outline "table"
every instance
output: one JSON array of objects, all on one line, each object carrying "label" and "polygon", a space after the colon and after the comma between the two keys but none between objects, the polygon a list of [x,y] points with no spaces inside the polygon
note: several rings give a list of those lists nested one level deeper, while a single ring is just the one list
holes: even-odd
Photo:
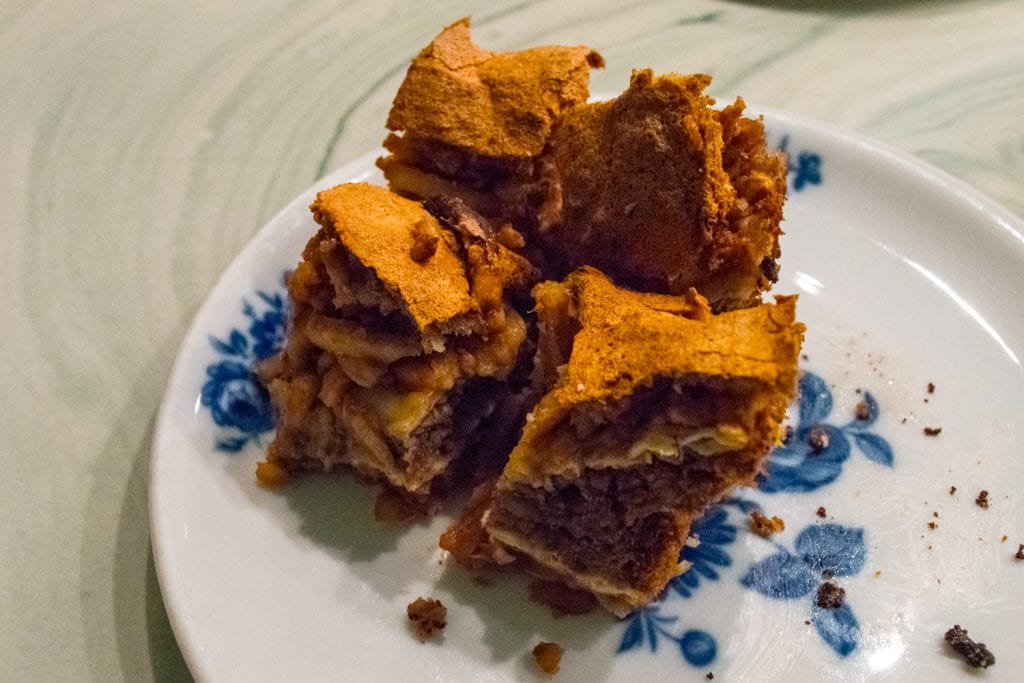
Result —
[{"label": "table", "polygon": [[222,270],[268,217],[322,174],[380,143],[389,104],[409,60],[445,23],[472,13],[477,41],[493,50],[548,43],[587,44],[603,52],[609,67],[593,76],[592,91],[614,92],[625,88],[631,67],[714,74],[712,92],[724,102],[739,94],[756,105],[786,109],[859,131],[928,160],[1024,217],[1024,6],[1018,0],[928,1],[841,0],[637,2],[396,2],[186,0],[93,3],[80,0],[9,0],[0,6],[0,197],[2,349],[0,356],[0,455],[5,473],[0,516],[0,680],[178,680],[189,677],[164,613],[150,550],[147,513],[147,479],[154,420],[167,376],[188,323]]}]

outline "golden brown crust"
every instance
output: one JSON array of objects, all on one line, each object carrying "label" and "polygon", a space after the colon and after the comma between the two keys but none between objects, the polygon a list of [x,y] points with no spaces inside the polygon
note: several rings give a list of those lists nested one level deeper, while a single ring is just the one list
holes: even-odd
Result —
[{"label": "golden brown crust", "polygon": [[590,68],[604,66],[600,55],[586,47],[541,47],[518,52],[492,53],[477,46],[470,37],[470,21],[468,16],[446,27],[413,61],[395,99],[387,121],[389,130],[403,131],[422,139],[437,141],[493,157],[532,157],[541,151],[557,118],[564,109],[587,100]]},{"label": "golden brown crust", "polygon": [[704,376],[751,380],[777,389],[783,410],[796,382],[797,360],[805,326],[794,321],[796,297],[776,296],[776,303],[711,316],[706,300],[692,292],[685,297],[638,293],[616,287],[605,275],[589,267],[571,274],[565,284],[576,301],[580,330],[575,336],[571,355],[553,390],[543,397],[530,416],[519,445],[513,450],[504,477],[511,480],[543,479],[547,470],[561,466],[551,454],[533,447],[533,443],[558,424],[576,407],[592,404],[608,405],[631,395],[638,387],[649,385],[655,378]]},{"label": "golden brown crust", "polygon": [[432,326],[443,327],[461,318],[480,316],[479,305],[471,295],[464,266],[451,239],[439,239],[434,253],[429,259],[419,262],[414,258],[417,246],[417,224],[424,223],[437,234],[448,233],[419,203],[399,197],[384,188],[361,183],[349,183],[320,192],[310,208],[318,224],[335,231],[345,248],[365,267],[373,271],[382,284],[400,298],[408,315],[421,332]]},{"label": "golden brown crust", "polygon": [[[649,70],[634,71],[629,88],[615,100],[575,107],[564,116],[543,156],[561,199],[537,224],[549,245],[564,252],[570,268],[589,264],[601,269],[619,282],[640,289],[681,294],[693,286],[710,299],[716,311],[754,304],[774,278],[763,276],[767,265],[774,266],[785,185],[785,166],[780,157],[764,151],[763,124],[741,117],[742,101],[722,113],[711,108],[715,101],[703,93],[711,78],[701,74],[686,76],[673,74],[657,77]],[[758,211],[763,220],[748,220],[752,203]],[[744,161],[754,154],[755,163]]]}]

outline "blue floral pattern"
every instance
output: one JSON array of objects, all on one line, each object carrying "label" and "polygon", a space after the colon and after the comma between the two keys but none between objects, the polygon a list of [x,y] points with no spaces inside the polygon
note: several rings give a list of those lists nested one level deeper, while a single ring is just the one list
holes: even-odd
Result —
[{"label": "blue floral pattern", "polygon": [[792,187],[795,192],[801,192],[809,185],[821,185],[823,181],[822,168],[823,163],[822,157],[819,153],[807,150],[802,150],[791,154],[788,149],[790,140],[788,135],[784,135],[778,146],[779,150],[787,154],[787,166]]},{"label": "blue floral pattern", "polygon": [[729,522],[727,506],[736,506],[744,515],[761,508],[756,503],[740,498],[733,498],[711,507],[702,517],[691,526],[690,535],[698,540],[697,546],[685,545],[680,555],[680,560],[691,563],[690,569],[669,582],[668,590],[688,599],[700,585],[701,577],[710,581],[716,581],[720,579],[719,570],[731,566],[732,559],[724,547],[733,543],[737,535],[738,528]]},{"label": "blue floral pattern", "polygon": [[249,301],[243,299],[242,312],[249,320],[247,333],[233,328],[225,339],[209,336],[209,342],[222,359],[206,367],[207,378],[201,390],[201,405],[210,409],[212,419],[222,430],[215,445],[218,451],[237,453],[253,440],[258,442],[260,435],[273,429],[275,423],[273,411],[267,390],[256,377],[254,371],[256,364],[278,352],[283,347],[287,318],[287,305],[283,294],[257,291],[256,294],[262,304],[262,310],[258,311]]},{"label": "blue floral pattern", "polygon": [[798,422],[781,447],[775,449],[769,457],[766,470],[759,480],[759,489],[765,493],[813,491],[836,480],[841,475],[843,464],[851,454],[851,439],[870,461],[888,467],[894,467],[894,455],[891,447],[885,439],[869,431],[878,419],[879,407],[875,398],[866,390],[862,395],[862,405],[852,421],[840,427],[826,422],[832,411],[833,402],[832,395],[825,381],[815,373],[805,372],[800,380]]},{"label": "blue floral pattern", "polygon": [[686,661],[693,666],[702,667],[712,663],[717,655],[717,643],[711,635],[704,631],[693,629],[685,631],[678,635],[674,632],[678,617],[660,614],[660,605],[654,604],[643,609],[633,612],[627,620],[628,624],[617,653],[621,653],[638,648],[642,649],[646,643],[651,652],[656,652],[661,638],[675,644]]},{"label": "blue floral pattern", "polygon": [[823,580],[854,575],[863,568],[866,554],[863,530],[832,523],[810,526],[801,531],[795,542],[795,553],[777,544],[778,551],[753,564],[741,580],[744,586],[769,598],[779,600],[795,600],[811,595],[810,614],[811,620],[822,639],[841,657],[846,657],[857,648],[860,632],[859,624],[848,602],[832,609],[817,605],[816,592]]}]

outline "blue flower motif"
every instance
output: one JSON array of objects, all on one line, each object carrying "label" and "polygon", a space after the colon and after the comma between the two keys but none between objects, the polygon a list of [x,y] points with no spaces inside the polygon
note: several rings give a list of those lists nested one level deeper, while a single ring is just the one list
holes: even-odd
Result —
[{"label": "blue flower motif", "polygon": [[[732,560],[723,547],[733,543],[737,534],[737,527],[728,521],[728,512],[725,506],[734,502],[730,501],[725,503],[713,506],[697,521],[691,526],[690,535],[700,540],[697,547],[684,546],[679,559],[692,563],[690,569],[669,581],[668,590],[676,593],[685,598],[689,598],[700,584],[701,577],[711,581],[716,581],[720,578],[718,569],[731,566]],[[739,504],[749,504],[746,500]]]},{"label": "blue flower motif", "polygon": [[858,573],[864,566],[866,554],[863,529],[831,523],[808,526],[797,536],[794,553],[781,546],[777,546],[779,551],[753,564],[741,580],[742,585],[769,598],[779,600],[795,600],[811,595],[811,620],[820,636],[840,657],[845,657],[856,649],[860,633],[859,624],[848,602],[837,608],[824,608],[817,605],[815,589],[820,586],[823,577],[846,577]]},{"label": "blue flower motif", "polygon": [[810,492],[830,483],[839,477],[844,463],[851,453],[851,438],[868,460],[891,468],[894,464],[894,455],[891,447],[885,439],[867,430],[877,421],[880,409],[876,400],[869,392],[864,391],[861,406],[855,419],[845,425],[837,426],[825,422],[832,411],[833,399],[825,381],[815,373],[805,372],[800,380],[799,395],[798,424],[781,446],[775,449],[769,456],[764,474],[759,477],[759,489],[767,493],[785,491]]},{"label": "blue flower motif", "polygon": [[713,662],[717,655],[717,643],[709,633],[697,629],[688,630],[679,635],[671,632],[679,618],[660,614],[660,605],[654,604],[633,613],[628,617],[628,624],[617,652],[621,653],[648,645],[651,652],[656,652],[659,644],[659,639],[665,639],[676,645],[685,661],[695,667],[704,667]]},{"label": "blue flower motif", "polygon": [[209,341],[214,350],[226,358],[206,366],[207,379],[201,390],[200,404],[210,409],[214,423],[225,430],[217,440],[216,449],[227,452],[238,452],[248,443],[274,427],[274,415],[267,390],[255,375],[254,368],[256,363],[278,352],[284,344],[287,315],[285,298],[279,293],[273,294],[257,291],[256,295],[267,307],[261,314],[247,300],[243,299],[242,312],[251,321],[247,335],[233,328],[225,340],[210,335]]},{"label": "blue flower motif", "polygon": [[799,192],[809,185],[821,185],[823,181],[822,172],[822,156],[818,153],[805,150],[800,151],[795,155],[788,153],[789,135],[784,135],[781,140],[779,146],[780,151],[787,153],[787,165],[794,191]]}]

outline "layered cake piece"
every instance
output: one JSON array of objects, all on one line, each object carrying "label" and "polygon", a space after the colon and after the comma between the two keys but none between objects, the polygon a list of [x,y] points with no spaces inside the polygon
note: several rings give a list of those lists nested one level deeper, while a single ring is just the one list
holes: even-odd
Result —
[{"label": "layered cake piece", "polygon": [[549,249],[564,256],[564,271],[591,264],[611,276],[616,282],[639,290],[682,294],[692,287],[708,299],[716,312],[755,304],[776,279],[781,217],[786,191],[785,155],[766,149],[763,121],[744,117],[742,99],[720,111],[711,108],[715,101],[703,93],[712,79],[705,75],[655,77],[650,70],[634,71],[628,90],[611,101],[576,106],[563,115],[538,166],[538,190],[545,198],[536,213],[536,230]]},{"label": "layered cake piece", "polygon": [[511,188],[518,188],[532,179],[534,161],[543,149],[562,111],[587,100],[590,68],[604,66],[600,55],[586,47],[540,47],[517,52],[493,53],[476,46],[471,37],[468,17],[445,28],[413,61],[396,96],[386,124],[392,132],[384,143],[390,154],[378,162],[392,189],[404,195],[424,199],[439,195],[457,196],[489,218],[502,215],[503,195]]},{"label": "layered cake piece", "polygon": [[678,558],[691,521],[736,484],[752,485],[769,449],[779,441],[780,424],[796,386],[798,356],[804,327],[794,321],[795,297],[778,297],[775,303],[714,315],[706,299],[692,291],[683,296],[644,294],[620,289],[596,269],[582,268],[562,283],[542,283],[534,289],[540,332],[535,382],[554,384],[534,408],[481,517],[489,540],[526,557],[572,586],[589,590],[610,610],[620,615],[654,600],[669,580],[683,570]]},{"label": "layered cake piece", "polygon": [[537,274],[527,262],[496,242],[489,225],[456,200],[435,203],[440,220],[418,203],[369,184],[345,184],[319,193],[311,208],[320,230],[306,245],[301,262],[287,280],[292,314],[284,351],[261,368],[280,420],[260,477],[268,482],[282,472],[333,469],[343,464],[372,479],[417,496],[426,496],[472,442],[505,427],[494,423],[509,418],[507,380],[522,358],[527,323],[510,303],[518,292],[524,296]]}]

